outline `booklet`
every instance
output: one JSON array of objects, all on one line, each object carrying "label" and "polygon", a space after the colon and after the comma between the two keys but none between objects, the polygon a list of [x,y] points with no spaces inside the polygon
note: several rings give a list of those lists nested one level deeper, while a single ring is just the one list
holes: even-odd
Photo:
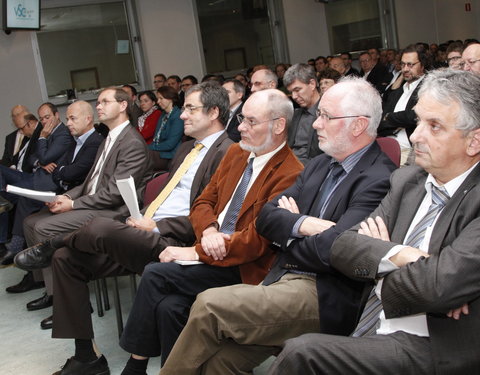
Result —
[{"label": "booklet", "polygon": [[139,210],[138,201],[134,180],[132,176],[128,178],[124,179],[116,180],[117,186],[121,194],[123,199],[129,210],[131,217],[135,219],[141,219],[142,215]]},{"label": "booklet", "polygon": [[7,185],[6,190],[7,192],[43,202],[52,202],[55,200],[56,194],[55,192],[38,191],[19,187],[12,185]]},{"label": "booklet", "polygon": [[194,260],[174,260],[174,264],[175,263],[186,266],[191,265],[196,265],[203,264],[203,262]]}]

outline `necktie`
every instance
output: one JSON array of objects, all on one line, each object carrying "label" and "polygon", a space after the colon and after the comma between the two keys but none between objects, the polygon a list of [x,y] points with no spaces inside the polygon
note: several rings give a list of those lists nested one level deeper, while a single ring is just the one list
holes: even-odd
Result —
[{"label": "necktie", "polygon": [[[432,184],[432,202],[426,214],[416,225],[405,242],[405,245],[417,248],[420,246],[425,236],[426,231],[431,225],[441,210],[450,198],[444,187],[437,187]],[[376,332],[376,327],[382,307],[381,301],[378,298],[375,293],[375,286],[370,293],[364,310],[360,318],[360,320],[352,336],[356,337],[372,335]]]},{"label": "necktie", "polygon": [[148,207],[145,213],[144,217],[152,218],[157,210],[174,189],[188,170],[198,155],[200,151],[204,146],[200,143],[197,143],[195,146],[186,157],[173,176],[164,188],[155,199]]},{"label": "necktie", "polygon": [[253,162],[254,158],[250,158],[244,173],[242,179],[235,192],[220,228],[220,232],[228,234],[232,234],[234,231],[239,212],[244,200],[249,182],[251,178],[253,170]]},{"label": "necktie", "polygon": [[334,188],[337,183],[339,178],[344,172],[343,167],[339,163],[335,162],[330,165],[330,172],[321,187],[317,197],[317,201],[313,205],[314,209],[314,213],[319,216],[320,216],[323,207],[328,197],[331,193],[332,189]]},{"label": "necktie", "polygon": [[95,193],[96,189],[96,183],[99,177],[99,175],[105,161],[111,141],[111,140],[110,136],[107,136],[104,148],[100,157],[96,164],[95,169],[90,179],[87,184],[87,188],[86,191],[88,195],[91,195]]}]

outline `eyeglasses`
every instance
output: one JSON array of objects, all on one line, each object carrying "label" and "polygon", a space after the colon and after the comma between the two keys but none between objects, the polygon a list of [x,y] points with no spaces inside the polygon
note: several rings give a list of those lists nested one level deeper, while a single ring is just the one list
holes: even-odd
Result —
[{"label": "eyeglasses", "polygon": [[462,57],[460,56],[454,56],[447,59],[448,64],[449,63],[453,61],[457,61],[462,59]]},{"label": "eyeglasses", "polygon": [[366,115],[356,115],[336,116],[331,116],[326,113],[322,113],[321,110],[317,109],[316,112],[317,117],[323,120],[324,121],[336,120],[337,119],[351,118],[364,117],[369,118],[372,116]]},{"label": "eyeglasses", "polygon": [[153,83],[156,83],[154,84],[159,83],[163,83],[166,81],[160,80],[154,80]]},{"label": "eyeglasses", "polygon": [[24,129],[28,124],[29,126],[29,122],[28,121],[24,123],[23,126],[17,128],[20,130]]},{"label": "eyeglasses", "polygon": [[188,114],[192,114],[195,111],[200,108],[204,108],[204,106],[199,106],[187,105],[182,107],[181,110],[182,113],[186,111]]},{"label": "eyeglasses", "polygon": [[118,102],[120,101],[114,100],[110,100],[104,99],[100,101],[98,101],[96,102],[96,106],[103,105],[101,106],[105,106],[110,103]]},{"label": "eyeglasses", "polygon": [[480,61],[480,59],[475,59],[477,60],[465,60],[464,62],[464,66],[470,66],[470,67],[472,66],[479,61]]},{"label": "eyeglasses", "polygon": [[276,120],[280,118],[280,117],[275,118],[263,121],[257,121],[249,119],[245,117],[241,114],[237,114],[237,119],[239,123],[244,123],[251,127],[264,123]]},{"label": "eyeglasses", "polygon": [[405,68],[406,67],[410,69],[414,66],[420,62],[421,61],[418,61],[414,63],[407,62],[409,63],[401,62],[400,64],[401,68]]}]

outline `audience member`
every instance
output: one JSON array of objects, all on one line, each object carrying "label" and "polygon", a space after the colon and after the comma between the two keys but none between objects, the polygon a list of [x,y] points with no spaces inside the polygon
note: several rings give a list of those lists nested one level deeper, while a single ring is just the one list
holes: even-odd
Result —
[{"label": "audience member", "polygon": [[314,63],[316,72],[318,73],[327,67],[328,63],[327,59],[323,56],[319,56],[315,59]]},{"label": "audience member", "polygon": [[20,151],[28,140],[21,131],[22,127],[26,125],[25,121],[24,116],[29,113],[28,109],[22,105],[15,105],[11,110],[11,118],[16,130],[7,135],[5,139],[5,146],[3,155],[0,164],[9,167],[14,164],[13,161],[14,156]]},{"label": "audience member", "polygon": [[462,54],[462,57],[464,65],[464,70],[473,72],[475,74],[480,75],[480,43],[473,43],[466,47]]},{"label": "audience member", "polygon": [[345,76],[347,72],[347,70],[344,62],[342,58],[338,56],[337,57],[333,57],[329,64],[329,67],[334,70],[338,72],[341,76]]},{"label": "audience member", "polygon": [[[415,110],[419,118],[418,125],[411,137],[415,150],[417,166],[401,168],[392,176],[391,191],[368,220],[341,235],[332,246],[331,265],[350,278],[377,284],[374,290],[369,283],[370,298],[352,337],[312,334],[306,335],[287,341],[269,373],[273,375],[306,373],[317,374],[475,374],[480,372],[480,361],[477,351],[479,318],[478,301],[480,281],[478,269],[479,207],[480,149],[479,135],[480,117],[480,78],[461,71],[439,70],[430,73],[424,80]],[[183,358],[188,358],[188,352],[182,352]]]},{"label": "audience member", "polygon": [[392,78],[392,74],[388,72],[387,68],[377,63],[372,57],[375,53],[376,49],[371,49],[368,51],[372,51],[372,55],[368,52],[362,52],[359,57],[359,60],[362,71],[362,77],[374,85],[381,95]]},{"label": "audience member", "polygon": [[132,126],[137,127],[138,125],[138,117],[140,117],[143,113],[142,109],[137,105],[137,91],[135,87],[131,85],[126,84],[122,86],[122,89],[130,96],[131,102],[130,116],[129,119]]},{"label": "audience member", "polygon": [[180,118],[181,112],[179,105],[179,100],[177,92],[171,86],[165,86],[158,89],[156,93],[158,104],[163,111],[157,123],[153,141],[149,146],[150,152],[150,157],[155,171],[168,170],[170,162],[182,141],[184,126],[183,120]]},{"label": "audience member", "polygon": [[138,117],[137,128],[147,144],[152,143],[158,121],[162,112],[158,109],[157,104],[157,98],[155,94],[151,91],[143,91],[138,95],[141,111],[142,109],[143,114]]},{"label": "audience member", "polygon": [[198,84],[198,81],[196,77],[192,75],[188,75],[184,77],[183,78],[180,87],[182,91],[184,94],[192,87],[197,84]]},{"label": "audience member", "polygon": [[181,89],[181,80],[179,76],[177,75],[170,75],[167,79],[167,86],[168,86],[174,89],[177,94],[178,94],[179,98],[178,104],[179,108],[183,106],[184,98],[184,93]]},{"label": "audience member", "polygon": [[284,85],[283,81],[283,77],[289,66],[286,64],[280,63],[282,64],[277,64],[275,67],[275,72],[277,76],[278,80],[278,86],[277,84],[278,89],[279,89],[287,94],[288,93]]},{"label": "audience member", "polygon": [[464,43],[460,43],[454,42],[449,44],[446,51],[447,55],[447,61],[449,68],[457,70],[463,70],[463,66],[462,53],[464,49],[463,44]]},{"label": "audience member", "polygon": [[386,65],[389,72],[393,74],[393,73],[395,70],[395,62],[396,50],[394,49],[387,49],[386,52]]},{"label": "audience member", "polygon": [[346,70],[345,76],[349,76],[351,75],[356,76],[360,76],[360,74],[356,69],[352,67],[352,57],[350,53],[348,52],[342,52],[340,56],[344,62]]},{"label": "audience member", "polygon": [[245,88],[241,82],[237,80],[233,79],[231,80],[227,80],[223,85],[227,92],[229,97],[229,115],[228,120],[226,124],[226,131],[230,139],[231,139],[235,142],[239,142],[241,140],[241,136],[238,127],[240,123],[237,116],[241,113],[243,105],[242,99],[245,93]]},{"label": "audience member", "polygon": [[154,75],[154,82],[153,80],[154,85],[154,89],[156,90],[161,87],[166,85],[167,79],[165,75],[161,73]]},{"label": "audience member", "polygon": [[368,53],[370,56],[374,65],[380,63],[380,65],[382,65],[379,60],[380,56],[380,52],[378,48],[369,48],[368,51]]},{"label": "audience member", "polygon": [[389,177],[395,166],[375,142],[376,131],[381,115],[381,100],[377,91],[363,80],[356,78],[338,84],[325,93],[318,106],[319,116],[314,125],[318,133],[320,147],[325,153],[312,160],[294,184],[263,207],[256,222],[257,232],[272,242],[280,255],[261,285],[238,285],[208,290],[198,296],[191,309],[188,321],[162,371],[162,375],[177,374],[204,374],[249,373],[269,356],[275,353],[284,340],[309,332],[321,332],[347,335],[354,328],[361,304],[363,283],[349,280],[331,267],[329,263],[330,246],[338,235],[360,221],[378,205],[389,188]]},{"label": "audience member", "polygon": [[329,68],[325,68],[323,71],[318,74],[319,85],[320,89],[320,96],[324,96],[322,95],[331,87],[336,83],[337,83],[341,76],[339,72],[333,69]]},{"label": "audience member", "polygon": [[291,94],[292,99],[301,107],[295,110],[291,123],[288,129],[288,143],[290,147],[299,160],[305,165],[312,158],[321,153],[318,144],[318,140],[316,132],[312,125],[316,118],[316,112],[320,98],[315,72],[313,68],[306,64],[295,64],[287,70],[284,77],[284,81],[287,88]]},{"label": "audience member", "polygon": [[253,73],[251,80],[251,92],[253,93],[261,90],[270,89],[274,89],[277,87],[277,83],[278,79],[275,73],[268,69],[260,69]]}]

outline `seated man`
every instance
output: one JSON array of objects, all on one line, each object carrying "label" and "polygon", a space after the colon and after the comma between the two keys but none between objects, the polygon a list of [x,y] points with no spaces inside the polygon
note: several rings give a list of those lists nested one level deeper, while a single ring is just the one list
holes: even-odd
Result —
[{"label": "seated man", "polygon": [[189,319],[161,373],[163,374],[248,374],[270,355],[275,353],[284,340],[308,332],[325,332],[347,335],[353,330],[360,307],[363,284],[351,281],[330,267],[329,258],[331,244],[338,235],[360,221],[377,206],[389,188],[389,176],[395,166],[381,150],[375,141],[376,131],[381,115],[381,99],[375,88],[360,78],[349,78],[327,90],[320,101],[317,120],[312,124],[317,131],[320,149],[325,153],[311,160],[293,185],[264,206],[256,222],[257,232],[277,245],[279,254],[276,262],[261,285],[240,285],[211,289],[199,295],[191,310]]},{"label": "seated man", "polygon": [[[133,354],[122,374],[145,373],[148,357],[161,355],[164,362],[188,317],[189,309],[197,294],[209,288],[240,283],[257,284],[263,279],[273,261],[274,255],[269,242],[255,231],[255,219],[263,204],[292,184],[302,167],[286,143],[287,128],[293,114],[293,105],[282,91],[269,89],[252,94],[242,108],[242,121],[239,127],[242,138],[241,142],[230,147],[221,164],[201,196],[195,201],[189,218],[197,241],[190,247],[167,247],[160,255],[160,262],[146,266],[137,295],[120,343],[125,350]],[[185,266],[173,262],[199,260],[204,264]],[[188,228],[179,229],[179,234],[188,233]]]},{"label": "seated man", "polygon": [[26,138],[21,130],[24,125],[25,125],[24,116],[29,113],[28,109],[22,105],[15,105],[11,110],[11,118],[13,123],[16,128],[15,130],[7,135],[5,139],[5,144],[4,151],[0,164],[9,167],[14,164],[13,162],[13,158],[23,147],[28,140],[28,136]]},{"label": "seated man", "polygon": [[332,246],[331,264],[348,277],[371,282],[379,280],[375,289],[369,284],[367,292],[371,291],[364,313],[371,311],[370,318],[363,314],[352,338],[312,334],[303,336],[287,341],[282,352],[272,367],[270,374],[480,374],[480,358],[478,354],[480,275],[479,271],[480,205],[480,106],[480,78],[466,71],[432,71],[424,80],[415,109],[419,122],[411,138],[415,152],[417,166],[400,168],[392,177],[391,191],[367,221],[341,235]]}]

